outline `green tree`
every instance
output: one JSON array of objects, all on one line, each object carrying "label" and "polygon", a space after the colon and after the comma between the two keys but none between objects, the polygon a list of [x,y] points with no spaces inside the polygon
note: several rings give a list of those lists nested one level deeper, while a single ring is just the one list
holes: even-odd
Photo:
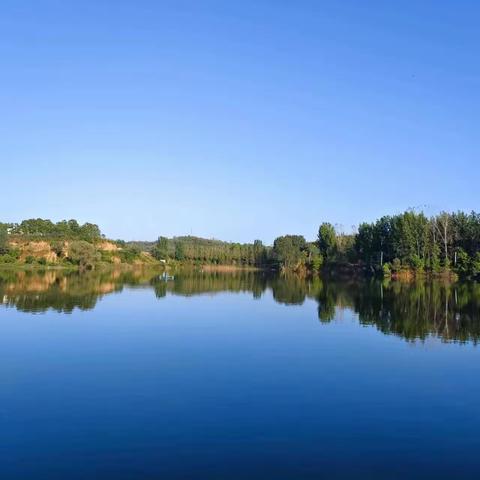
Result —
[{"label": "green tree", "polygon": [[335,228],[329,223],[322,223],[319,228],[318,235],[318,247],[322,256],[328,261],[332,260],[336,250],[336,235]]},{"label": "green tree", "polygon": [[266,265],[267,261],[267,253],[266,249],[261,240],[255,240],[253,246],[253,250],[254,264],[257,266],[262,266]]},{"label": "green tree", "polygon": [[166,237],[160,236],[152,252],[154,257],[158,260],[167,260],[168,258],[168,240]]},{"label": "green tree", "polygon": [[456,269],[459,274],[464,276],[470,274],[471,272],[471,260],[467,252],[461,248],[460,247],[457,251],[457,260]]},{"label": "green tree", "polygon": [[472,261],[471,270],[473,276],[476,277],[480,276],[480,252],[476,252],[475,256]]},{"label": "green tree", "polygon": [[80,226],[76,220],[75,219],[71,219],[67,221],[67,226],[69,233],[73,235],[73,236],[77,236],[79,234],[80,230]]},{"label": "green tree", "polygon": [[274,255],[279,265],[286,268],[297,268],[305,263],[307,244],[303,236],[293,235],[285,235],[275,239],[273,249]]},{"label": "green tree", "polygon": [[7,225],[5,224],[0,224],[0,255],[8,253],[8,236]]},{"label": "green tree", "polygon": [[185,255],[184,246],[182,242],[176,242],[175,245],[175,259],[178,261],[182,261],[185,259]]},{"label": "green tree", "polygon": [[90,243],[86,241],[82,240],[77,240],[71,242],[68,247],[68,260],[72,263],[77,265],[83,269],[90,269],[94,268],[95,263],[99,260],[99,256],[96,251],[95,247]]},{"label": "green tree", "polygon": [[323,257],[318,253],[314,253],[316,254],[313,254],[310,262],[311,268],[314,272],[319,272],[322,266],[323,262]]},{"label": "green tree", "polygon": [[83,239],[87,241],[92,242],[101,238],[101,232],[99,227],[95,224],[89,223],[85,223],[85,224],[78,228],[78,235]]},{"label": "green tree", "polygon": [[374,252],[374,246],[375,230],[373,225],[366,223],[362,223],[359,227],[358,232],[355,239],[355,247],[359,258],[366,263],[371,264]]}]

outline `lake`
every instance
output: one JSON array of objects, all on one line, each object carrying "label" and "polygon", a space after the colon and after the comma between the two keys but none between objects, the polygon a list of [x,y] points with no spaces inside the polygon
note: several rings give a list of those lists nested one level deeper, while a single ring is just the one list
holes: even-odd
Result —
[{"label": "lake", "polygon": [[156,272],[144,271],[73,274],[0,271],[0,473],[2,479],[278,479],[359,478],[377,479],[448,478],[477,478],[480,465],[480,304],[480,285],[421,282],[413,284],[367,280],[306,279],[250,272],[222,273],[177,273],[173,279]]}]

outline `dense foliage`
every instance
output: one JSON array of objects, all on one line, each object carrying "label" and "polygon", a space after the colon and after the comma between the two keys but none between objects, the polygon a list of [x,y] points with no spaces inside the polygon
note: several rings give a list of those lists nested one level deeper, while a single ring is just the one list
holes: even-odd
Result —
[{"label": "dense foliage", "polygon": [[322,264],[330,268],[355,265],[372,272],[381,272],[386,276],[403,273],[446,273],[453,272],[461,276],[475,278],[480,276],[480,215],[474,212],[467,214],[462,212],[452,213],[444,213],[428,218],[422,213],[408,211],[398,215],[383,217],[372,223],[362,223],[355,234],[348,235],[336,232],[334,227],[328,223],[322,223],[319,229],[316,243],[307,243],[304,238],[296,235],[286,235],[275,240],[270,261],[273,264],[286,269],[299,270],[303,268],[317,270]]},{"label": "dense foliage", "polygon": [[337,249],[337,242],[336,233],[334,227],[329,223],[324,223],[320,225],[318,235],[318,246],[320,251],[322,255],[327,261],[333,258]]},{"label": "dense foliage", "polygon": [[[84,268],[90,268],[97,262],[116,263],[131,263],[139,260],[143,252],[151,253],[156,260],[163,263],[178,262],[197,265],[203,264],[249,266],[287,270],[317,272],[323,266],[329,269],[354,266],[373,272],[381,272],[386,276],[403,273],[455,273],[463,277],[480,278],[480,214],[473,212],[469,214],[461,212],[440,214],[429,218],[423,213],[408,211],[401,214],[383,217],[372,223],[362,223],[355,234],[338,233],[331,223],[321,223],[316,241],[309,242],[301,235],[285,235],[276,238],[272,247],[266,246],[259,240],[249,243],[235,243],[189,236],[175,237],[170,239],[160,235],[157,242],[132,242],[116,241],[117,251],[98,251],[96,246],[104,237],[97,225],[90,223],[79,224],[76,220],[64,220],[56,223],[43,219],[29,219],[17,224],[0,223],[0,263],[36,263],[47,262],[47,257],[35,258],[35,252],[22,253],[12,246],[15,238],[48,241],[56,257]],[[66,246],[67,242],[71,243],[70,254]]]},{"label": "dense foliage", "polygon": [[[153,256],[158,260],[164,262],[175,261],[194,264],[230,265],[265,268],[273,268],[294,270],[309,269],[313,271],[318,271],[322,264],[323,258],[315,242],[307,242],[303,236],[293,235],[285,235],[275,239],[273,247],[266,246],[259,240],[243,244],[189,236],[169,238],[161,236],[158,240],[150,249]],[[132,245],[138,243],[132,241]],[[148,248],[148,244],[143,246]]]},{"label": "dense foliage", "polygon": [[102,235],[98,225],[90,223],[85,223],[81,225],[75,220],[64,220],[54,223],[48,219],[37,218],[24,220],[18,224],[4,224],[8,229],[10,234],[15,235],[43,237],[54,237],[92,241],[100,239]]},{"label": "dense foliage", "polygon": [[8,247],[7,243],[8,237],[8,227],[4,224],[0,224],[0,255],[6,254],[8,251]]},{"label": "dense foliage", "polygon": [[206,239],[190,236],[175,237],[171,239],[161,236],[153,247],[152,252],[153,256],[158,260],[162,261],[175,260],[195,264],[215,264],[264,267],[269,263],[269,249],[263,245],[261,241],[257,240],[252,244],[246,244],[227,242],[211,239]]},{"label": "dense foliage", "polygon": [[418,271],[440,272],[452,269],[460,274],[474,277],[480,275],[480,215],[474,212],[467,214],[462,212],[452,213],[444,213],[428,218],[422,213],[409,211],[399,215],[383,217],[374,223],[365,223],[360,226],[355,239],[355,246],[359,260],[369,265],[382,267],[386,273],[404,268],[408,268]]},{"label": "dense foliage", "polygon": [[107,251],[101,247],[105,237],[96,224],[90,223],[79,224],[76,220],[65,220],[55,223],[50,220],[37,218],[25,220],[15,224],[0,223],[0,264],[20,264],[45,266],[54,265],[75,266],[83,270],[92,269],[98,264],[132,263],[136,261],[140,261],[141,253],[137,248],[126,245],[124,241],[117,244],[110,243],[109,247],[114,246],[113,250]]},{"label": "dense foliage", "polygon": [[90,243],[84,240],[72,241],[68,248],[68,254],[67,259],[74,264],[79,266],[84,269],[89,269],[93,268],[100,258],[100,253],[96,251],[95,247]]},{"label": "dense foliage", "polygon": [[285,235],[275,239],[273,249],[275,257],[279,264],[280,264],[287,268],[293,268],[298,267],[298,265],[306,259],[307,243],[303,236],[295,235]]}]

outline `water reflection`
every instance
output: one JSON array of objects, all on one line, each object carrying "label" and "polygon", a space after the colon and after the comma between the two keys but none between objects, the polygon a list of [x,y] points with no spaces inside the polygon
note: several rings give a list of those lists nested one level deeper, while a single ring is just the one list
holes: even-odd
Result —
[{"label": "water reflection", "polygon": [[329,322],[335,318],[337,307],[346,307],[357,313],[360,324],[374,326],[384,333],[397,335],[409,340],[425,339],[429,337],[437,337],[445,341],[470,341],[476,344],[480,336],[480,285],[473,283],[465,283],[455,284],[437,281],[418,281],[414,283],[369,281],[343,282],[329,281],[322,284],[315,297],[318,303],[318,315],[321,322]]},{"label": "water reflection", "polygon": [[125,286],[141,285],[151,279],[151,273],[139,271],[122,272],[118,271],[98,272],[86,272],[81,274],[76,272],[48,271],[43,272],[33,271],[23,271],[19,272],[9,271],[0,272],[0,303],[7,307],[14,307],[20,311],[34,313],[41,313],[51,309],[61,313],[70,313],[76,308],[83,310],[89,310],[95,308],[98,300],[104,295],[122,291]]},{"label": "water reflection", "polygon": [[187,296],[227,292],[250,293],[255,300],[269,293],[276,302],[285,305],[302,305],[306,299],[316,300],[318,306],[318,318],[320,322],[327,323],[337,318],[340,309],[348,309],[356,313],[361,324],[373,326],[385,334],[394,334],[409,340],[423,340],[432,336],[448,341],[472,342],[476,344],[480,336],[480,285],[475,283],[444,283],[437,281],[426,281],[413,283],[383,282],[372,280],[328,280],[317,278],[307,279],[296,276],[282,276],[243,271],[224,273],[179,272],[173,280],[153,271],[140,269],[128,271],[89,272],[82,274],[57,271],[37,272],[0,272],[0,300],[4,307],[12,307],[24,312],[42,313],[50,309],[63,313],[70,313],[76,308],[83,310],[93,309],[104,295],[122,291],[125,287],[139,287],[153,290],[157,298],[161,299],[169,294]]}]

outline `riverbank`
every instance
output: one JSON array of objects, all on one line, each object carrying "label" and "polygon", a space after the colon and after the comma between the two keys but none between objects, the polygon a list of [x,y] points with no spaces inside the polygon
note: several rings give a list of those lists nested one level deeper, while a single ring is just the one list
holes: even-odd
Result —
[{"label": "riverbank", "polygon": [[90,270],[107,266],[114,266],[129,265],[133,266],[152,265],[162,265],[148,252],[144,252],[124,245],[119,242],[103,239],[92,241],[73,239],[45,238],[31,238],[19,235],[11,235],[0,253],[0,268],[7,269],[30,270],[39,269]]},{"label": "riverbank", "polygon": [[353,278],[366,278],[371,277],[395,280],[406,282],[410,282],[425,279],[453,281],[457,281],[460,277],[454,270],[443,270],[435,272],[426,270],[414,269],[406,267],[402,267],[396,270],[376,268],[372,266],[362,264],[346,263],[342,264],[338,263],[324,265],[321,269],[320,275],[342,279]]},{"label": "riverbank", "polygon": [[198,267],[201,271],[206,272],[226,272],[247,271],[262,271],[265,270],[259,267],[240,265],[217,265],[205,264]]}]

